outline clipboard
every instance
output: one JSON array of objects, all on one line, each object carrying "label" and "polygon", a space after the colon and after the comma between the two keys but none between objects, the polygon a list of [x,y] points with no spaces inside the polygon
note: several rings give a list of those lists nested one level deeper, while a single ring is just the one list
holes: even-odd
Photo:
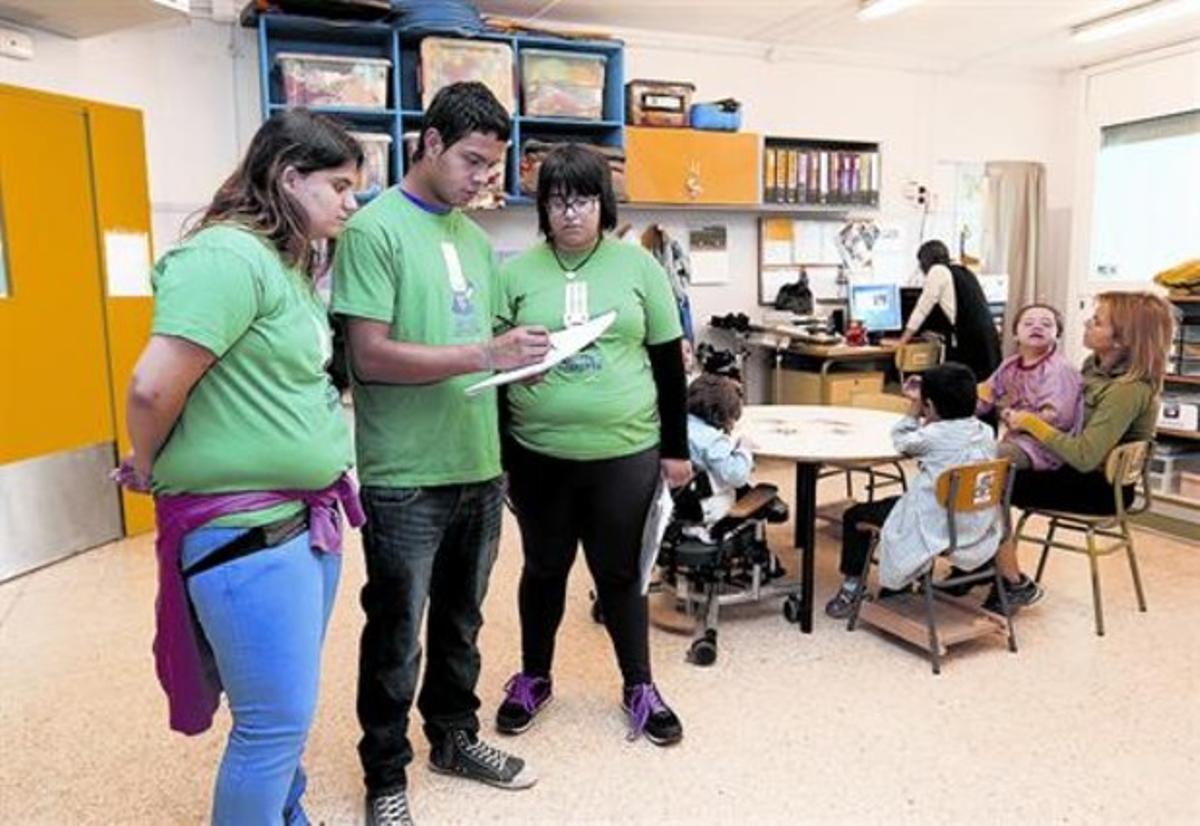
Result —
[{"label": "clipboard", "polygon": [[549,334],[550,348],[545,357],[537,363],[497,373],[465,388],[466,395],[473,396],[487,389],[496,387],[546,372],[594,342],[609,328],[616,319],[617,311],[611,310],[582,324],[563,329]]},{"label": "clipboard", "polygon": [[656,564],[661,544],[674,512],[674,503],[666,478],[660,475],[643,527],[639,557],[639,593],[644,596],[648,594],[654,568]]}]

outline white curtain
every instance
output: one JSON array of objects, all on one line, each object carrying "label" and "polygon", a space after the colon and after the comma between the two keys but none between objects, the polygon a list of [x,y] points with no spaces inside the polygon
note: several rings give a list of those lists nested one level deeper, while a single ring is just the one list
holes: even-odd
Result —
[{"label": "white curtain", "polygon": [[1045,236],[1045,169],[1041,163],[1016,161],[993,161],[984,165],[987,190],[983,236],[983,272],[1008,274],[1009,282],[1004,337],[1004,352],[1009,352],[1011,343],[1010,320],[1014,311],[1025,303],[1050,299],[1053,286],[1039,282],[1039,269],[1042,265],[1042,246]]}]

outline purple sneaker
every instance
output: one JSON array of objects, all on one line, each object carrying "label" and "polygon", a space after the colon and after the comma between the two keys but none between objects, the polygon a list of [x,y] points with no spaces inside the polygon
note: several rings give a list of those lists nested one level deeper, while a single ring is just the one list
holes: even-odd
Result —
[{"label": "purple sneaker", "polygon": [[513,735],[526,731],[532,724],[534,717],[552,700],[552,683],[550,679],[532,676],[519,671],[505,685],[506,695],[497,712],[496,719],[496,730],[502,734]]},{"label": "purple sneaker", "polygon": [[634,740],[643,733],[652,743],[662,746],[672,745],[679,742],[683,736],[682,724],[676,714],[666,705],[654,684],[646,683],[624,688],[623,707],[629,717],[630,725],[629,740]]}]

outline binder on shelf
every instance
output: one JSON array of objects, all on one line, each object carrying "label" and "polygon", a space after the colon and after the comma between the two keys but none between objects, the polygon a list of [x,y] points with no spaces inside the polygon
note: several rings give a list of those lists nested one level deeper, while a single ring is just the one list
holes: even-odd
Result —
[{"label": "binder on shelf", "polygon": [[764,162],[765,166],[764,175],[764,192],[763,197],[765,202],[777,202],[777,157],[779,150],[768,147],[764,154]]}]

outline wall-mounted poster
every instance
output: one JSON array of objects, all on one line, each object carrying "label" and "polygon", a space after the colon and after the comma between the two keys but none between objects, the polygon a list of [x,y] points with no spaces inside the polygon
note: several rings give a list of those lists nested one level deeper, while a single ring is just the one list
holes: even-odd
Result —
[{"label": "wall-mounted poster", "polygon": [[727,283],[729,279],[729,257],[727,241],[727,228],[723,224],[689,228],[689,256],[692,269],[691,282],[698,285]]}]

